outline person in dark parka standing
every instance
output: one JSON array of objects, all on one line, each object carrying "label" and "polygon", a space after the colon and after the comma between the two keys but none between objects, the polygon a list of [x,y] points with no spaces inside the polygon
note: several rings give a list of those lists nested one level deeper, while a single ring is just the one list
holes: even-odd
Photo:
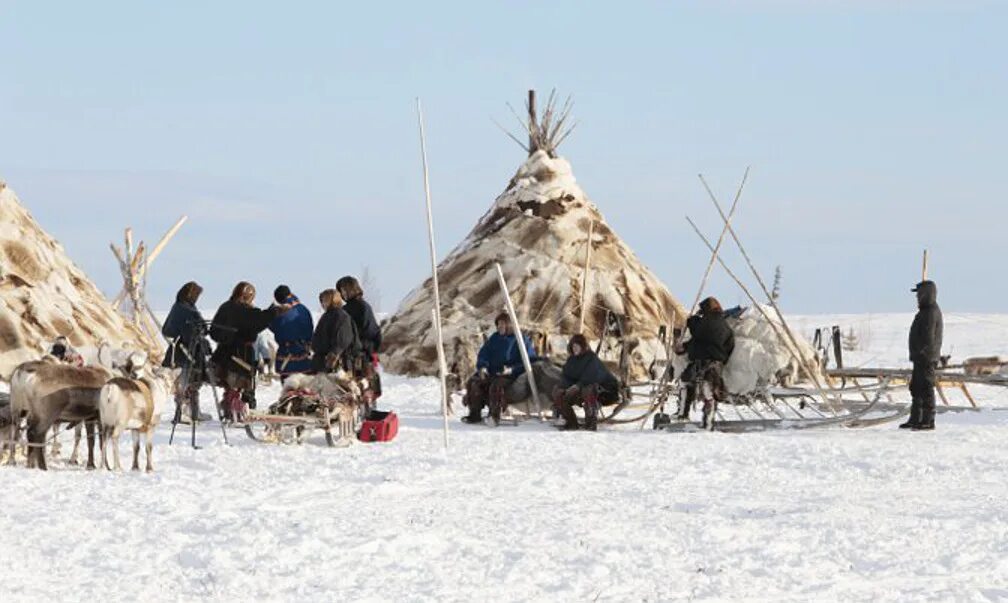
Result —
[{"label": "person in dark parka standing", "polygon": [[182,369],[175,390],[176,411],[184,410],[192,414],[199,412],[199,389],[207,379],[207,360],[210,350],[209,342],[205,340],[202,324],[204,320],[196,305],[203,289],[198,283],[191,281],[183,285],[177,293],[176,299],[162,327],[162,333],[169,343],[162,365],[167,368]]},{"label": "person in dark parka standing", "polygon": [[283,382],[289,374],[308,372],[311,368],[311,352],[310,345],[314,329],[314,322],[309,309],[302,304],[286,285],[280,285],[274,292],[274,298],[277,304],[285,304],[292,307],[289,311],[274,318],[268,327],[274,335],[278,347],[275,362],[275,369]]},{"label": "person in dark parka standing", "polygon": [[682,381],[688,384],[685,400],[677,418],[688,420],[691,407],[695,399],[700,384],[705,381],[709,382],[715,391],[715,398],[719,394],[718,390],[723,389],[722,372],[734,349],[735,343],[733,331],[726,321],[722,307],[716,298],[708,297],[699,303],[699,312],[688,319],[686,325],[692,338],[675,351],[680,354],[688,354],[689,363],[682,376]]},{"label": "person in dark parka standing", "polygon": [[230,420],[240,420],[243,412],[242,402],[254,410],[256,404],[255,393],[256,361],[254,347],[258,334],[266,329],[274,318],[287,311],[291,305],[273,305],[266,309],[261,309],[254,306],[256,291],[252,284],[242,281],[235,286],[228,301],[220,306],[213,319],[210,330],[210,336],[218,344],[212,355],[219,382],[226,385],[223,404],[226,418]]},{"label": "person in dark parka standing", "polygon": [[352,319],[342,306],[342,299],[336,289],[326,289],[318,296],[324,312],[317,324],[312,339],[312,370],[319,373],[332,372],[342,369],[351,372],[356,358],[360,355],[360,342]]},{"label": "person in dark parka standing", "polygon": [[563,430],[578,430],[577,418],[572,406],[583,405],[585,413],[585,429],[596,430],[599,405],[616,403],[619,395],[619,381],[608,369],[589,346],[584,334],[576,334],[570,340],[567,347],[568,357],[562,369],[562,383],[553,390],[553,399],[557,413],[564,418]]},{"label": "person in dark parka standing", "polygon": [[377,355],[380,351],[382,340],[381,328],[369,303],[364,300],[364,293],[357,279],[351,276],[346,276],[339,279],[336,284],[336,288],[344,302],[343,309],[354,321],[363,351],[373,362],[377,362]]},{"label": "person in dark parka standing", "polygon": [[916,285],[912,291],[916,293],[919,308],[911,326],[909,336],[909,357],[914,366],[909,386],[912,398],[910,417],[900,428],[918,430],[933,430],[936,411],[935,389],[937,368],[939,363],[943,336],[943,317],[937,302],[937,287],[933,281],[925,280]]},{"label": "person in dark parka standing", "polygon": [[362,351],[356,359],[354,370],[355,376],[366,379],[369,383],[368,394],[373,400],[381,396],[382,390],[379,369],[379,354],[382,342],[382,331],[371,306],[364,298],[364,292],[358,280],[352,276],[344,276],[337,281],[336,288],[344,302],[343,309],[353,320]]}]

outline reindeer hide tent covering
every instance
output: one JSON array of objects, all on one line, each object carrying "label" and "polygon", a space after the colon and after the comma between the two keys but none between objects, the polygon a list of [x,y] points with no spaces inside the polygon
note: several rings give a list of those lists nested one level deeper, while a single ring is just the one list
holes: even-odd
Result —
[{"label": "reindeer hide tent covering", "polygon": [[107,299],[79,268],[75,266],[59,243],[41,228],[21,204],[13,191],[0,180],[0,379],[7,380],[15,367],[24,361],[37,359],[57,336],[64,335],[74,347],[97,346],[104,342],[145,351],[155,356],[162,353],[155,342],[148,341],[135,326],[115,311]]},{"label": "reindeer hide tent covering", "polygon": [[[604,330],[607,311],[623,316],[633,375],[640,377],[655,358],[664,356],[664,346],[658,338],[659,327],[683,322],[686,310],[606,223],[602,215],[577,184],[568,161],[560,157],[553,158],[544,150],[535,150],[517,172],[504,191],[463,242],[437,267],[441,291],[446,360],[464,372],[471,370],[485,335],[493,329],[493,319],[505,306],[493,263],[500,262],[523,329],[541,348],[545,341],[557,356],[564,356],[567,339],[578,331],[587,239],[593,229],[584,332],[589,339],[597,340]],[[384,326],[384,364],[391,372],[408,375],[436,375],[437,369],[436,335],[431,323],[432,285],[430,278],[408,295]]]}]

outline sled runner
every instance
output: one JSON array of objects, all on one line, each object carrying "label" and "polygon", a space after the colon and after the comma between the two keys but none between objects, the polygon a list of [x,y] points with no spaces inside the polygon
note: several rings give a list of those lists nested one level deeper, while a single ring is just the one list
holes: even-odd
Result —
[{"label": "sled runner", "polygon": [[327,395],[306,388],[287,392],[263,414],[251,410],[246,417],[244,427],[247,435],[255,441],[265,443],[302,444],[316,428],[323,430],[327,444],[331,447],[347,447],[354,441],[361,414],[362,402],[349,392],[343,391]]}]

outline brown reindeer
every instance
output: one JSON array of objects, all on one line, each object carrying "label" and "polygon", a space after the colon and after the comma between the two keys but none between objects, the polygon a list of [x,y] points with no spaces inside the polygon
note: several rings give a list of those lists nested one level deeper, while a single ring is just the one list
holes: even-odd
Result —
[{"label": "brown reindeer", "polygon": [[94,469],[94,433],[93,424],[98,418],[98,403],[100,390],[112,375],[108,370],[98,367],[77,367],[45,360],[24,363],[16,368],[11,378],[11,424],[10,428],[12,453],[8,459],[8,464],[16,464],[13,449],[19,439],[21,418],[25,418],[28,449],[28,466],[47,470],[44,447],[46,435],[56,421],[87,424],[88,455],[87,468]]}]

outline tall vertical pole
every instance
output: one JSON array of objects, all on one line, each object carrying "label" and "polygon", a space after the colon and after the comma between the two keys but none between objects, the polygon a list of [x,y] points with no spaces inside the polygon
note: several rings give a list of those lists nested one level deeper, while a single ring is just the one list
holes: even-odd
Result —
[{"label": "tall vertical pole", "polygon": [[927,280],[928,266],[928,250],[924,249],[923,253],[922,272],[922,276],[921,280],[923,281]]},{"label": "tall vertical pole", "polygon": [[517,345],[524,366],[526,371],[527,378],[536,408],[537,415],[542,419],[542,407],[537,386],[534,377],[530,360],[524,343],[524,339],[502,270],[500,263],[495,263],[496,267],[499,283],[505,298],[506,308],[514,328]]},{"label": "tall vertical pole", "polygon": [[528,147],[530,157],[538,148],[532,133],[537,124],[536,107],[536,96],[534,88],[528,91],[528,117],[529,121],[528,125],[529,133],[529,143]]},{"label": "tall vertical pole", "polygon": [[584,330],[587,307],[587,293],[593,243],[593,236],[595,223],[593,219],[590,224],[589,232],[586,247],[583,277],[580,301],[580,313],[578,333],[584,334]]},{"label": "tall vertical pole", "polygon": [[432,212],[432,207],[429,180],[429,173],[426,149],[422,110],[420,99],[416,99],[422,159],[424,189],[425,195],[430,257],[432,269],[432,281],[434,297],[434,305],[432,313],[437,339],[437,348],[441,389],[441,402],[443,418],[444,446],[447,451],[449,443],[448,413],[446,375],[446,367],[444,358],[443,335],[441,325],[441,309],[439,285],[437,271],[437,263]]}]

